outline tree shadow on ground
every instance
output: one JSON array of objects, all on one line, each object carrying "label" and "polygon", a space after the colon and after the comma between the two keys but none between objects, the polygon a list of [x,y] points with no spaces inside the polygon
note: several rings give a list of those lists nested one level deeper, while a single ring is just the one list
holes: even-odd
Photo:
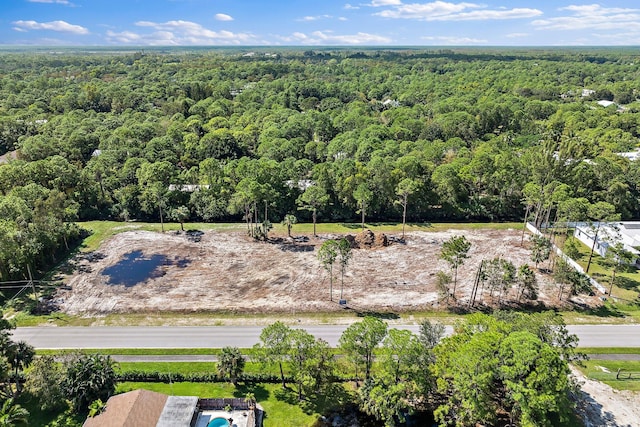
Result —
[{"label": "tree shadow on ground", "polygon": [[596,425],[600,427],[633,427],[630,425],[622,425],[618,424],[613,413],[604,410],[603,406],[599,403],[589,394],[583,391],[579,391],[577,398],[577,412],[585,425]]},{"label": "tree shadow on ground", "polygon": [[602,305],[595,307],[591,307],[585,304],[571,301],[575,311],[585,315],[589,315],[606,318],[610,317],[617,318],[625,317],[625,314],[621,312],[618,308],[609,304]]},{"label": "tree shadow on ground", "polygon": [[297,391],[289,387],[279,388],[274,391],[274,395],[277,400],[284,402],[291,405],[297,405],[300,403],[298,397]]},{"label": "tree shadow on ground", "polygon": [[488,306],[482,306],[478,305],[471,308],[466,304],[461,304],[455,305],[451,304],[447,309],[450,313],[457,314],[467,314],[471,312],[472,311],[480,310],[484,310],[485,308],[483,307],[486,307],[487,312],[491,311],[489,307]]},{"label": "tree shadow on ground", "polygon": [[389,236],[388,238],[389,244],[397,244],[406,245],[407,243],[405,238],[397,237],[393,236]]},{"label": "tree shadow on ground", "polygon": [[332,409],[342,407],[352,401],[352,396],[345,388],[343,383],[331,383],[319,393],[304,400],[300,404],[303,411],[308,414],[318,413],[325,414]]},{"label": "tree shadow on ground", "polygon": [[545,303],[541,301],[531,301],[523,300],[519,302],[508,300],[497,306],[493,307],[493,311],[500,310],[519,311],[527,313],[539,313],[548,311],[554,308],[547,307]]},{"label": "tree shadow on ground", "polygon": [[[340,225],[345,228],[352,229],[362,229],[362,224],[360,223],[341,223]],[[366,222],[365,225],[365,229],[366,229],[368,224]],[[372,225],[373,227],[373,224],[369,224]]]},{"label": "tree shadow on ground", "polygon": [[627,277],[621,276],[616,276],[615,281],[615,285],[620,288],[622,289],[629,290],[636,290],[640,289],[640,283],[636,280]]},{"label": "tree shadow on ground", "polygon": [[[376,222],[372,223],[365,223],[365,230],[368,226],[371,227],[380,227],[385,226],[392,227],[396,226],[401,225],[401,223],[389,222]],[[423,223],[407,223],[406,226],[413,228],[433,228],[433,225],[429,222],[425,222]],[[362,229],[362,223],[341,223],[340,225],[345,228],[354,229]]]},{"label": "tree shadow on ground", "polygon": [[348,308],[354,310],[357,317],[374,317],[382,320],[399,319],[400,317],[399,313],[389,312],[385,312],[365,310],[360,310],[353,307]]},{"label": "tree shadow on ground", "polygon": [[315,245],[297,245],[289,243],[287,244],[279,244],[278,247],[281,251],[286,252],[313,252],[315,249]]},{"label": "tree shadow on ground", "polygon": [[323,413],[327,413],[330,409],[341,407],[352,401],[352,396],[345,388],[343,383],[335,382],[329,384],[317,394],[311,395],[303,395],[303,399],[299,401],[297,391],[295,387],[282,389],[281,388],[274,392],[276,399],[291,405],[298,405],[306,414]]},{"label": "tree shadow on ground", "polygon": [[241,383],[236,386],[234,391],[233,396],[237,398],[242,398],[246,397],[247,393],[253,393],[256,401],[263,401],[267,400],[270,396],[270,392],[261,384],[257,383],[252,383],[249,382],[245,383]]}]

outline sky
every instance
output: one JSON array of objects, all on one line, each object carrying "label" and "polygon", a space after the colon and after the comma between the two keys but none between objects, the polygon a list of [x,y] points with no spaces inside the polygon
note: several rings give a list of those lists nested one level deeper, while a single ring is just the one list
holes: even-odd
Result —
[{"label": "sky", "polygon": [[139,46],[463,46],[640,46],[640,4],[637,0],[609,1],[605,3],[553,0],[462,2],[407,0],[347,0],[160,0],[0,0],[0,45]]}]

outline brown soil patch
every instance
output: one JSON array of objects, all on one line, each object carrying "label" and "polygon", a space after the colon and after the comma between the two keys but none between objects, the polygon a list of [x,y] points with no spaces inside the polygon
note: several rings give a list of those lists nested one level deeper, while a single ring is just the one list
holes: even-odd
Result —
[{"label": "brown soil patch", "polygon": [[[333,301],[329,301],[329,277],[317,261],[317,250],[325,239],[345,236],[325,235],[316,238],[305,236],[294,240],[275,236],[269,243],[253,241],[242,232],[204,232],[199,241],[187,238],[186,234],[127,231],[109,238],[95,253],[81,255],[75,261],[75,272],[64,279],[68,290],[60,290],[56,299],[61,310],[71,314],[104,314],[108,313],[174,311],[179,312],[209,311],[214,312],[260,313],[330,311],[342,309],[337,302],[340,296],[340,277],[338,265],[334,267]],[[343,295],[351,309],[366,311],[398,311],[431,309],[439,307],[435,276],[439,270],[449,271],[448,264],[439,258],[442,242],[457,234],[464,234],[471,243],[470,257],[459,270],[457,296],[461,305],[468,300],[475,275],[481,260],[499,256],[511,261],[517,266],[529,263],[529,250],[520,246],[521,233],[517,230],[452,230],[444,232],[412,232],[407,234],[405,243],[398,236],[388,235],[388,247],[383,237],[374,235],[371,249],[354,249],[352,259],[345,276]],[[143,282],[130,286],[109,283],[108,269],[136,250],[139,258],[163,257],[163,263]],[[537,272],[541,300],[550,305],[556,292],[548,275]]]}]

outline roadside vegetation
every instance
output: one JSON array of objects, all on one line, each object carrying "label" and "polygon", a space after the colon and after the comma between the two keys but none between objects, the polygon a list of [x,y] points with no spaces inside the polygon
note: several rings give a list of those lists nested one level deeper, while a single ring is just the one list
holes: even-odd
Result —
[{"label": "roadside vegetation", "polygon": [[[217,351],[218,362],[173,363],[157,362],[115,363],[109,355],[94,353],[60,353],[56,356],[44,353],[33,360],[34,351],[25,347],[20,354],[31,354],[15,366],[15,371],[3,380],[24,408],[31,408],[39,419],[64,419],[69,426],[89,413],[94,401],[106,402],[110,395],[140,387],[177,394],[196,395],[201,397],[253,395],[267,412],[267,425],[281,425],[302,412],[307,414],[287,425],[311,426],[319,417],[339,413],[369,418],[385,425],[391,426],[403,423],[407,417],[433,417],[444,426],[464,413],[465,425],[480,420],[491,424],[509,422],[520,424],[535,419],[537,423],[570,426],[573,421],[570,393],[575,388],[568,375],[568,363],[583,358],[576,350],[577,339],[567,332],[561,317],[550,313],[528,315],[511,312],[499,312],[492,316],[476,314],[457,324],[455,335],[443,338],[444,326],[424,321],[418,334],[392,328],[379,318],[367,317],[349,326],[342,335],[337,349],[330,349],[327,343],[302,329],[276,322],[264,328],[259,342],[251,351],[249,362],[238,348],[224,348]],[[527,403],[505,398],[513,387],[517,388]],[[26,379],[23,390],[16,381],[19,375]],[[483,399],[477,400],[477,389],[482,389]],[[5,337],[11,325],[5,325]],[[468,369],[468,362],[477,368]]]}]

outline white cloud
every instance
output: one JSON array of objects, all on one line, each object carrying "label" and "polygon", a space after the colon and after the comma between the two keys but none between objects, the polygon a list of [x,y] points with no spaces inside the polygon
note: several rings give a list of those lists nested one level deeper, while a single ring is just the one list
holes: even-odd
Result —
[{"label": "white cloud", "polygon": [[520,38],[529,36],[531,34],[525,33],[511,33],[506,35],[507,38]]},{"label": "white cloud", "polygon": [[219,21],[233,21],[234,19],[230,15],[222,13],[218,13],[215,15],[215,19]]},{"label": "white cloud", "polygon": [[372,1],[369,5],[369,6],[376,7],[387,6],[396,5],[400,5],[402,4],[401,0],[372,0]]},{"label": "white cloud", "polygon": [[140,41],[142,37],[138,34],[128,31],[124,31],[119,33],[108,30],[106,35],[108,40],[112,42],[124,43],[124,44],[141,42]]},{"label": "white cloud", "polygon": [[105,38],[111,43],[135,44],[148,45],[168,45],[172,46],[185,45],[238,45],[256,43],[256,39],[252,34],[246,33],[234,33],[226,30],[216,31],[210,30],[199,24],[190,21],[176,20],[160,23],[148,21],[142,21],[136,22],[136,26],[154,29],[152,33],[139,33],[127,31],[120,32],[108,31]]},{"label": "white cloud", "polygon": [[438,45],[460,45],[479,44],[483,44],[488,43],[488,40],[482,39],[477,39],[465,37],[447,36],[436,36],[432,37],[428,36],[426,37],[422,37],[422,39],[431,42]]},{"label": "white cloud", "polygon": [[331,31],[316,31],[308,35],[303,33],[297,32],[288,37],[279,37],[282,41],[289,43],[297,43],[307,45],[375,45],[388,44],[392,42],[390,38],[373,34],[359,32],[355,34],[347,35],[341,35],[335,34]]},{"label": "white cloud", "polygon": [[13,22],[13,25],[15,25],[14,30],[20,31],[39,30],[45,30],[70,33],[82,35],[90,33],[87,28],[77,25],[70,24],[64,21],[39,22],[32,20],[21,20]]},{"label": "white cloud", "polygon": [[576,12],[576,14],[585,16],[594,15],[616,13],[620,13],[637,12],[637,9],[625,8],[604,8],[598,4],[592,4],[590,5],[572,5],[560,8],[558,9],[561,11],[566,10]]},{"label": "white cloud", "polygon": [[348,3],[344,5],[344,9],[349,10],[357,10],[361,8],[359,6],[355,6]]},{"label": "white cloud", "polygon": [[37,3],[50,3],[59,4],[70,5],[71,3],[67,0],[27,0],[28,2]]},{"label": "white cloud", "polygon": [[338,20],[341,21],[348,21],[348,18],[344,17],[338,17]]},{"label": "white cloud", "polygon": [[325,15],[327,14],[323,15],[311,16],[306,16],[302,18],[298,19],[298,21],[302,21],[307,22],[315,21],[325,19],[329,19],[333,17],[330,15]]},{"label": "white cloud", "polygon": [[558,9],[562,12],[569,12],[570,14],[566,16],[561,16],[545,19],[534,20],[532,23],[537,29],[544,30],[620,30],[622,27],[626,30],[640,30],[640,9],[622,8],[607,8],[596,4],[590,5],[572,5]]},{"label": "white cloud", "polygon": [[530,18],[542,15],[544,13],[538,9],[524,8],[518,8],[508,9],[504,8],[492,9],[487,9],[486,5],[471,3],[455,3],[440,1],[425,3],[421,3],[403,4],[399,1],[391,0],[374,0],[371,6],[389,6],[391,7],[373,14],[374,15],[392,19],[410,19],[424,21],[465,21],[496,20]]}]

